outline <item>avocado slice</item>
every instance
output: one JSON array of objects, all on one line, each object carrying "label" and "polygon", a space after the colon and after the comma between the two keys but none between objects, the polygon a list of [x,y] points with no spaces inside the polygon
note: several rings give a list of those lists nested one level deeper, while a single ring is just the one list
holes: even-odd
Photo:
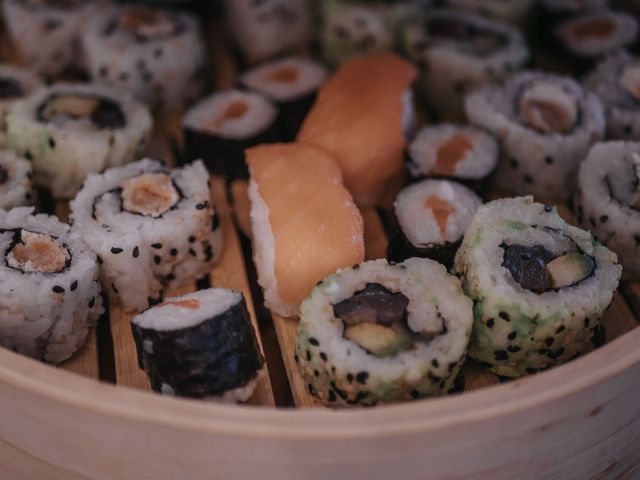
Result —
[{"label": "avocado slice", "polygon": [[412,340],[406,335],[388,327],[372,323],[360,323],[346,328],[344,337],[353,341],[373,355],[381,357],[389,357],[410,349],[413,345]]},{"label": "avocado slice", "polygon": [[561,288],[573,285],[583,280],[591,275],[595,267],[595,262],[591,257],[578,252],[573,252],[556,258],[547,264],[546,268],[551,280],[552,288]]}]

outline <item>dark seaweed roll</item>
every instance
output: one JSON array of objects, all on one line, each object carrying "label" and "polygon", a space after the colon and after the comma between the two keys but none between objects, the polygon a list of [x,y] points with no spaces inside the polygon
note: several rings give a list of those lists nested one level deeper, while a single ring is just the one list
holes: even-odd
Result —
[{"label": "dark seaweed roll", "polygon": [[478,208],[455,259],[454,272],[460,277],[465,292],[474,302],[474,324],[469,349],[470,356],[487,365],[498,375],[512,377],[534,373],[568,361],[589,347],[595,330],[600,326],[600,319],[610,303],[619,282],[622,269],[615,254],[597,242],[590,233],[568,224],[559,216],[555,208],[536,202],[530,196],[493,201]]},{"label": "dark seaweed roll", "polygon": [[36,89],[41,86],[41,82],[36,75],[29,71],[12,65],[0,64],[0,147],[4,146],[6,142],[6,117],[12,106],[19,100],[27,96]]},{"label": "dark seaweed roll", "polygon": [[534,194],[544,199],[565,199],[572,194],[576,181],[576,175],[579,163],[585,158],[592,144],[603,138],[605,125],[603,108],[598,98],[585,90],[571,78],[563,76],[534,71],[529,71],[516,74],[501,84],[490,85],[472,93],[466,99],[466,112],[470,121],[494,134],[501,141],[501,157],[496,174],[497,187],[519,194]]},{"label": "dark seaweed roll", "polygon": [[248,171],[244,159],[244,150],[257,144],[277,142],[280,136],[278,121],[278,109],[272,102],[259,93],[236,90],[226,90],[215,93],[199,102],[188,111],[183,121],[183,125],[188,160],[202,158],[211,172],[215,174],[225,176],[230,180],[248,178]]},{"label": "dark seaweed roll", "polygon": [[608,139],[640,140],[640,58],[621,50],[605,57],[586,78],[583,85],[599,97],[605,109],[607,129],[606,133]]},{"label": "dark seaweed roll", "polygon": [[0,319],[0,346],[31,357],[53,363],[60,363],[73,355],[84,343],[90,327],[94,325],[103,311],[96,256],[86,248],[79,235],[69,231],[69,226],[51,215],[33,214],[33,208],[20,207],[8,211],[0,210]]},{"label": "dark seaweed roll", "polygon": [[172,111],[185,109],[205,91],[208,65],[202,30],[198,18],[190,13],[139,5],[117,7],[112,13],[95,17],[88,25],[83,36],[83,47],[86,53],[90,73],[94,82],[109,85],[130,93],[140,100],[155,108]]},{"label": "dark seaweed roll", "polygon": [[597,238],[618,255],[624,268],[623,277],[628,280],[640,280],[640,191],[640,143],[614,141],[597,144],[591,149],[585,161],[581,163],[575,205],[578,221],[583,228],[590,230]]},{"label": "dark seaweed roll", "polygon": [[263,373],[264,361],[243,295],[237,291],[213,288],[168,299],[133,318],[131,325],[141,366],[149,376],[153,389],[164,394],[238,403],[245,401],[252,395],[258,379]]},{"label": "dark seaweed roll", "polygon": [[398,194],[394,204],[394,208],[397,221],[397,230],[389,242],[387,257],[390,261],[399,262],[411,257],[431,258],[450,268],[463,236],[477,209],[483,202],[472,190],[456,182],[445,180],[424,180],[407,187]]},{"label": "dark seaweed roll", "polygon": [[531,17],[533,8],[535,4],[535,0],[444,0],[443,4],[448,8],[467,11],[473,13],[498,19],[517,25],[522,25],[529,21]]},{"label": "dark seaweed roll", "polygon": [[281,140],[286,141],[294,140],[300,127],[316,96],[317,91],[324,82],[328,74],[327,69],[321,64],[310,59],[299,57],[289,57],[263,64],[248,71],[240,77],[240,82],[243,86],[261,93],[278,105]]},{"label": "dark seaweed roll", "polygon": [[610,0],[541,0],[542,6],[547,10],[556,14],[576,15],[577,14],[584,13],[591,10],[599,10],[608,7]]},{"label": "dark seaweed roll", "polygon": [[8,210],[14,207],[32,205],[35,199],[35,195],[32,182],[32,166],[30,162],[7,151],[0,150],[0,209]]},{"label": "dark seaweed roll", "polygon": [[472,302],[463,293],[458,278],[448,274],[444,266],[428,259],[412,258],[400,264],[390,264],[385,260],[370,261],[340,270],[321,281],[302,304],[296,343],[296,360],[310,392],[326,405],[334,407],[371,406],[446,394],[451,388],[464,360],[472,322]]},{"label": "dark seaweed roll", "polygon": [[497,166],[500,152],[498,142],[491,134],[477,127],[466,125],[444,124],[427,125],[421,129],[409,146],[408,153],[407,168],[413,178],[434,177],[451,178],[463,183],[477,191],[482,192],[487,183],[489,178]]},{"label": "dark seaweed roll", "polygon": [[126,310],[142,310],[161,300],[165,289],[174,289],[207,275],[222,250],[222,234],[219,221],[210,199],[209,175],[202,161],[197,161],[179,168],[171,169],[149,158],[121,167],[108,169],[102,174],[88,176],[82,189],[70,205],[73,228],[99,257],[101,268],[101,281],[108,295]]},{"label": "dark seaweed roll", "polygon": [[28,97],[14,105],[7,117],[7,148],[32,161],[36,184],[51,191],[54,198],[72,198],[79,189],[88,174],[102,171],[107,168],[124,164],[139,158],[146,148],[152,128],[152,117],[146,107],[118,91],[92,84],[59,83],[38,90]]}]

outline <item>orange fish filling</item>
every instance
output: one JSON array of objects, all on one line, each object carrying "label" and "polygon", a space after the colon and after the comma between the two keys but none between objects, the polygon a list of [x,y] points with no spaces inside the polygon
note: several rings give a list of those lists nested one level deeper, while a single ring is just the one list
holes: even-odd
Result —
[{"label": "orange fish filling", "polygon": [[173,207],[179,201],[179,195],[169,175],[162,173],[149,173],[125,180],[121,183],[122,190],[123,208],[127,211],[134,213],[156,217],[161,215]]},{"label": "orange fish filling", "polygon": [[615,33],[615,23],[611,20],[607,18],[595,18],[577,22],[572,26],[569,27],[568,34],[577,40],[581,41],[589,39],[604,39],[609,37]]},{"label": "orange fish filling", "polygon": [[285,66],[269,74],[265,79],[280,83],[293,83],[299,79],[300,73],[298,68],[291,66]]},{"label": "orange fish filling", "polygon": [[168,305],[177,306],[182,308],[193,309],[198,309],[200,306],[200,301],[196,299],[186,299],[184,300],[168,301],[163,303],[159,305],[160,307],[165,306],[170,306]]},{"label": "orange fish filling", "polygon": [[448,219],[451,214],[455,212],[455,207],[448,202],[435,195],[430,195],[425,199],[424,204],[425,208],[430,209],[438,225],[440,232],[445,235]]},{"label": "orange fish filling", "polygon": [[567,132],[572,128],[574,121],[561,105],[556,104],[552,101],[547,101],[539,100],[529,100],[522,103],[522,114],[529,124],[541,131],[549,133],[556,132]]},{"label": "orange fish filling", "polygon": [[451,137],[437,148],[437,158],[435,166],[433,170],[434,174],[451,176],[455,174],[457,166],[464,158],[469,150],[473,148],[472,142],[464,134],[458,133]]},{"label": "orange fish filling", "polygon": [[246,114],[249,109],[248,105],[245,101],[241,100],[235,100],[229,104],[221,115],[212,120],[210,126],[215,129],[219,127],[227,121],[230,120],[236,120],[242,118]]},{"label": "orange fish filling", "polygon": [[16,244],[9,254],[8,259],[9,265],[27,272],[55,273],[63,270],[70,258],[70,254],[66,248],[49,235],[23,231],[20,243]]}]

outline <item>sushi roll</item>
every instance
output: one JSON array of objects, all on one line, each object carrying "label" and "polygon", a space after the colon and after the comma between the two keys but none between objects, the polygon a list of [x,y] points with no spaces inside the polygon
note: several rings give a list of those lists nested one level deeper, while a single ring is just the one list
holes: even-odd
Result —
[{"label": "sushi roll", "polygon": [[343,172],[345,185],[359,205],[368,206],[379,202],[382,195],[389,190],[389,184],[404,176],[404,152],[408,138],[413,132],[415,116],[411,86],[417,72],[413,66],[394,54],[381,53],[368,55],[347,61],[321,88],[315,103],[302,125],[297,140],[326,150],[335,156]]},{"label": "sushi roll", "polygon": [[409,146],[408,151],[407,167],[412,178],[435,177],[450,178],[458,181],[481,193],[487,185],[489,178],[497,166],[500,152],[497,140],[491,135],[483,130],[473,126],[449,124],[437,124],[427,126],[421,129]]},{"label": "sushi roll", "polygon": [[264,361],[243,295],[236,291],[218,288],[214,288],[166,299],[162,304],[152,307],[133,318],[131,325],[141,367],[149,376],[153,389],[164,394],[230,402],[245,402],[253,393],[258,379],[263,373]]},{"label": "sushi roll", "polygon": [[421,100],[435,116],[444,121],[464,121],[463,101],[464,95],[475,88],[504,77],[510,73],[521,68],[529,58],[529,53],[522,34],[512,26],[495,20],[481,17],[468,13],[444,10],[428,11],[424,16],[412,19],[404,28],[402,34],[402,50],[420,67],[421,73],[417,86]]},{"label": "sushi roll", "polygon": [[307,297],[316,283],[334,270],[364,261],[364,242],[363,219],[351,196],[342,184],[342,178],[338,165],[331,155],[320,149],[303,144],[291,143],[258,146],[247,150],[247,162],[251,176],[248,192],[251,203],[250,209],[254,260],[258,276],[258,281],[264,292],[265,306],[273,312],[286,317],[298,315],[300,302]]},{"label": "sushi roll", "polygon": [[8,211],[0,210],[0,242],[3,260],[0,264],[0,346],[31,357],[53,363],[59,363],[71,357],[84,343],[90,327],[94,325],[103,311],[100,286],[97,280],[98,267],[95,255],[86,248],[78,234],[69,231],[69,226],[60,222],[55,217],[43,214],[34,215],[31,207],[21,207]]},{"label": "sushi roll", "polygon": [[473,322],[472,303],[463,293],[458,279],[448,273],[442,265],[428,259],[412,258],[400,264],[388,264],[383,258],[340,270],[321,281],[302,304],[296,343],[296,361],[310,392],[326,405],[334,407],[371,406],[446,394],[451,388],[464,360]]},{"label": "sushi roll", "polygon": [[410,185],[401,191],[395,200],[394,207],[397,226],[389,242],[387,253],[388,261],[401,262],[408,258],[415,257],[430,258],[443,264],[448,268],[452,266],[455,254],[470,223],[478,207],[482,204],[482,200],[470,189],[454,181],[429,179]]},{"label": "sushi roll", "polygon": [[464,291],[474,302],[474,323],[468,355],[488,366],[496,374],[507,377],[516,377],[537,372],[568,361],[588,347],[602,315],[609,305],[619,282],[622,268],[617,262],[616,255],[596,241],[589,233],[566,223],[553,207],[534,202],[532,196],[493,201],[480,207],[466,233],[455,260],[454,272],[461,278]]},{"label": "sushi roll", "polygon": [[104,2],[80,0],[3,0],[4,24],[13,43],[23,60],[34,71],[49,78],[58,76],[69,71],[80,71],[84,68],[83,57],[80,46],[80,35],[85,24],[103,6]]},{"label": "sushi roll", "polygon": [[250,64],[257,63],[287,52],[307,46],[312,37],[313,29],[312,0],[225,0],[228,29],[232,36],[235,44],[244,61]]},{"label": "sushi roll", "polygon": [[591,150],[585,161],[581,163],[575,199],[575,207],[579,224],[584,228],[589,230],[604,244],[618,255],[624,268],[623,277],[628,280],[640,280],[640,258],[638,254],[640,243],[640,143],[632,142],[613,141],[596,144]]},{"label": "sushi roll", "polygon": [[187,160],[202,158],[210,171],[215,174],[224,176],[231,180],[248,178],[248,171],[245,162],[245,149],[264,143],[272,143],[279,140],[278,109],[272,102],[260,94],[232,89],[217,92],[197,103],[186,114],[182,122],[184,134]]},{"label": "sushi roll", "polygon": [[9,210],[15,207],[33,205],[35,198],[32,181],[32,167],[30,162],[7,151],[0,150],[0,209]]},{"label": "sushi roll", "polygon": [[608,139],[640,140],[640,58],[621,50],[605,57],[587,77],[584,82],[584,86],[599,97],[605,109],[606,123],[606,135]]},{"label": "sushi roll", "polygon": [[222,237],[218,217],[210,202],[209,175],[201,161],[175,169],[170,169],[152,159],[144,159],[123,167],[107,169],[103,174],[89,175],[82,189],[70,204],[73,228],[97,255],[101,268],[101,281],[109,296],[126,310],[142,310],[162,299],[164,289],[176,289],[207,274],[222,249]]},{"label": "sushi roll", "polygon": [[156,109],[172,111],[179,111],[187,107],[205,91],[207,76],[207,57],[202,30],[197,17],[190,13],[138,5],[119,7],[109,14],[97,16],[88,24],[83,36],[83,47],[87,55],[88,67],[93,81],[115,87],[127,92]]},{"label": "sushi roll", "polygon": [[497,187],[519,194],[534,194],[542,198],[561,200],[571,195],[575,186],[578,165],[586,156],[592,144],[603,138],[605,126],[603,107],[596,96],[586,91],[570,77],[533,71],[528,71],[514,75],[502,84],[488,86],[473,93],[466,98],[466,111],[470,122],[486,129],[500,139],[502,156],[496,174]]},{"label": "sushi roll", "polygon": [[288,57],[261,65],[244,73],[240,78],[240,83],[245,87],[261,93],[278,105],[281,140],[286,141],[294,140],[305,117],[314,102],[318,90],[325,80],[328,74],[327,69],[319,63],[312,60],[299,57]]},{"label": "sushi roll", "polygon": [[7,116],[7,148],[33,162],[35,183],[51,191],[54,198],[73,198],[88,174],[102,171],[106,168],[120,165],[133,161],[143,153],[147,145],[152,127],[152,118],[146,107],[110,89],[90,84],[59,84],[37,90],[23,101],[16,103]]},{"label": "sushi roll", "polygon": [[0,65],[0,147],[4,146],[6,142],[6,117],[9,111],[16,101],[28,95],[42,85],[37,76],[27,70],[9,65]]}]

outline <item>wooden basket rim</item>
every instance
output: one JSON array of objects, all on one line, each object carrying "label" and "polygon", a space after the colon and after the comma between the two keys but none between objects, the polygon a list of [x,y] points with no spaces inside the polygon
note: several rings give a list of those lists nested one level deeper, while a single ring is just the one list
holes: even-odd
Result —
[{"label": "wooden basket rim", "polygon": [[515,413],[588,388],[600,382],[624,373],[627,369],[640,365],[640,326],[619,338],[590,353],[567,364],[531,377],[462,394],[370,409],[336,411],[322,408],[302,410],[216,404],[184,399],[171,398],[93,380],[47,365],[0,348],[0,388],[7,387],[49,397],[59,403],[68,404],[99,414],[135,420],[176,429],[236,437],[254,437],[318,440],[330,438],[356,438],[401,435],[418,431],[422,432],[443,429]]}]

